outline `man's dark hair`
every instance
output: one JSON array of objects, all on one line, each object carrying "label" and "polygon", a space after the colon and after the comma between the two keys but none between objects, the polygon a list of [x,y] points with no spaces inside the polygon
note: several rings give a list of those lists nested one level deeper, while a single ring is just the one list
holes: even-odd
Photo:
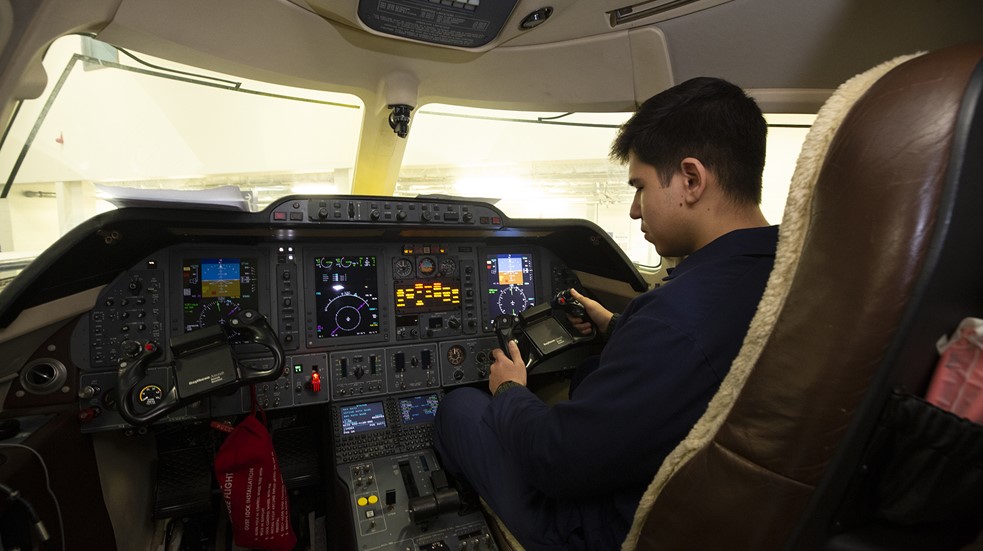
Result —
[{"label": "man's dark hair", "polygon": [[716,175],[725,194],[738,203],[752,202],[759,205],[761,198],[762,175],[765,159],[767,125],[756,102],[735,85],[717,78],[702,77],[692,79],[664,91],[645,101],[631,118],[620,128],[611,148],[611,157],[627,163],[630,151],[640,160],[655,167],[665,186],[676,173],[681,159],[694,156]]}]

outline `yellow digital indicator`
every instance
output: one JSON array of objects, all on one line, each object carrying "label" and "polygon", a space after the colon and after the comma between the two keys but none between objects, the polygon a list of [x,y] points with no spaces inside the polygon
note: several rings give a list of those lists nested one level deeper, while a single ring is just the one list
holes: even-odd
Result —
[{"label": "yellow digital indicator", "polygon": [[428,280],[396,283],[394,291],[395,304],[398,313],[415,313],[445,311],[459,309],[461,302],[461,290],[459,280]]}]

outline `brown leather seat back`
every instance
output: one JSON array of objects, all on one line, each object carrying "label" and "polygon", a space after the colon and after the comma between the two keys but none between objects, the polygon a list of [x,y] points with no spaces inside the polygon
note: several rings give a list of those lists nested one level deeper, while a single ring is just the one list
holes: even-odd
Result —
[{"label": "brown leather seat back", "polygon": [[[921,395],[936,361],[935,341],[952,331],[964,316],[983,316],[983,43],[936,51],[904,62],[883,75],[855,102],[836,131],[820,165],[813,195],[804,212],[787,214],[782,227],[804,217],[802,251],[788,280],[768,284],[786,286],[787,292],[751,371],[715,434],[674,469],[641,520],[637,549],[737,549],[828,548],[877,549],[886,533],[897,533],[901,527],[873,522],[852,522],[841,515],[857,513],[850,490],[864,474],[867,446],[893,389]],[[934,528],[914,528],[915,537],[935,538]]]}]

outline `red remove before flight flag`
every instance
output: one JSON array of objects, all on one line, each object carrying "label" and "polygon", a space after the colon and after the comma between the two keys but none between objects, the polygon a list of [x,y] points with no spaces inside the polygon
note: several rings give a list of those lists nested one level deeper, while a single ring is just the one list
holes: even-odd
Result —
[{"label": "red remove before flight flag", "polygon": [[229,513],[234,533],[234,542],[238,546],[271,551],[291,551],[297,542],[290,523],[287,492],[278,466],[271,437],[264,424],[253,415],[249,415],[229,434],[217,453],[214,462],[215,474]]}]

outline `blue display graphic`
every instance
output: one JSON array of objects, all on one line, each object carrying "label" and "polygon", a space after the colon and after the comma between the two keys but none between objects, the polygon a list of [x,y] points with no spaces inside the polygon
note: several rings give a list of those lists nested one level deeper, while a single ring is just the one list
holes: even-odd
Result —
[{"label": "blue display graphic", "polygon": [[182,264],[183,300],[183,319],[185,332],[221,323],[243,309],[251,309],[258,310],[258,279],[256,258],[244,258],[220,257],[215,258],[185,259]]},{"label": "blue display graphic", "polygon": [[527,254],[491,254],[486,256],[487,288],[489,321],[503,314],[516,315],[535,305],[536,301],[534,287],[534,273],[531,255]]}]

